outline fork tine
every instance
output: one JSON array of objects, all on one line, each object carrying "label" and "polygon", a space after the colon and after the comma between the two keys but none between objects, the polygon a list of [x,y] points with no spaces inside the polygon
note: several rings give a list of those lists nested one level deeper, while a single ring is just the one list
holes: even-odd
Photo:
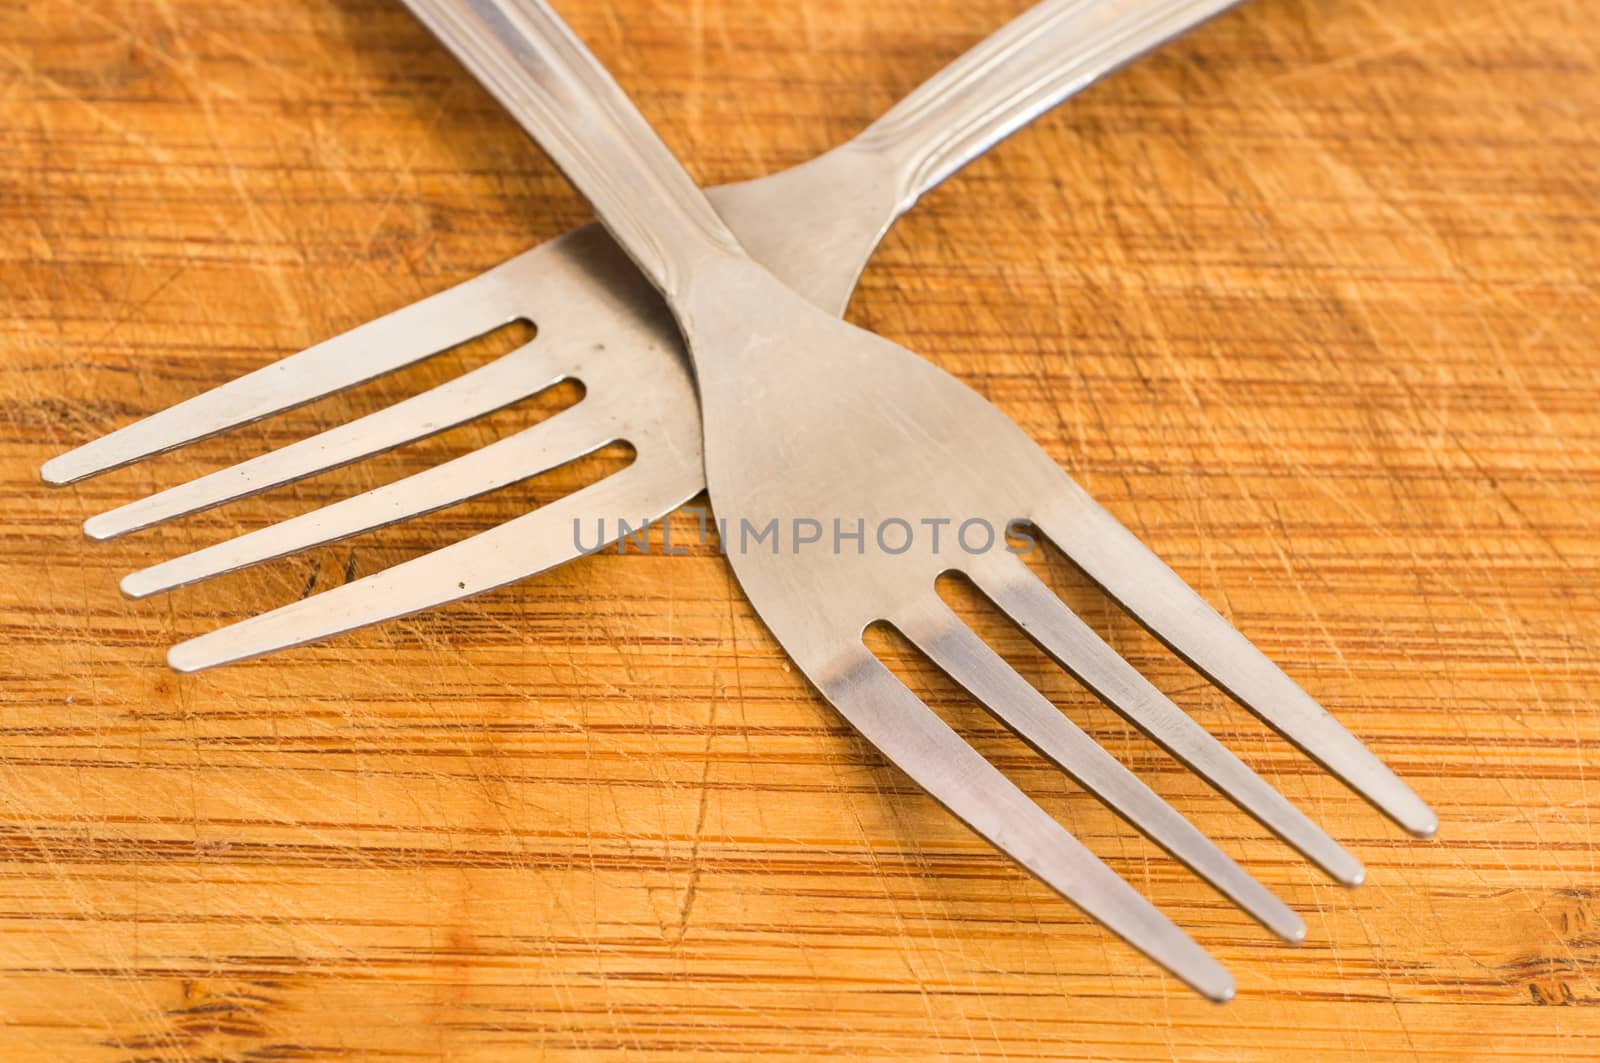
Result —
[{"label": "fork tine", "polygon": [[1418,837],[1430,837],[1438,827],[1436,814],[1380,760],[1207,603],[1143,543],[1077,485],[1064,477],[1066,489],[1035,519],[1040,529],[1071,559],[1154,636],[1405,829]]},{"label": "fork tine", "polygon": [[964,741],[862,646],[859,652],[823,670],[806,669],[830,702],[878,750],[967,826],[1101,924],[1205,996],[1220,1002],[1234,996],[1233,979],[1217,962]]},{"label": "fork tine", "polygon": [[587,399],[527,429],[422,472],[261,529],[129,574],[120,585],[125,596],[141,598],[427,514],[531,477],[587,455],[618,438],[615,423],[590,410],[600,399]]},{"label": "fork tine", "polygon": [[531,250],[467,282],[426,298],[135,422],[44,463],[40,475],[46,483],[61,486],[117,468],[339,392],[425,358],[518,319],[516,299],[526,290],[522,274],[529,269]]},{"label": "fork tine", "polygon": [[315,475],[459,425],[525,398],[572,375],[576,367],[573,353],[562,345],[536,339],[510,353],[415,396],[291,444],[91,517],[83,528],[92,539],[105,540],[217,506]]},{"label": "fork tine", "polygon": [[1103,802],[1280,937],[1297,944],[1306,934],[1301,918],[1251,876],[1020,676],[945,605],[937,597],[897,620],[904,635],[998,719]]},{"label": "fork tine", "polygon": [[[670,512],[700,490],[698,465],[669,462],[657,466],[642,456],[626,468],[580,490],[491,529],[377,573],[178,644],[169,651],[168,662],[178,672],[195,672],[315,641],[452,602],[531,576],[598,549],[603,543],[577,545],[577,521],[599,514],[637,513],[654,520]],[[616,541],[613,534],[604,537],[605,542]]]},{"label": "fork tine", "polygon": [[968,571],[977,587],[1069,673],[1166,750],[1342,884],[1356,887],[1364,878],[1364,866],[1154,686],[1088,626],[1017,558],[1010,555],[990,555]]}]

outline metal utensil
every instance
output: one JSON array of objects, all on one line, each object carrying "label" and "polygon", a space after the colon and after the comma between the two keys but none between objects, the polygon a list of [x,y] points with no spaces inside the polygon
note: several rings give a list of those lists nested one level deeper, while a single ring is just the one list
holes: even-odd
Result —
[{"label": "metal utensil", "polygon": [[[902,348],[818,309],[754,260],[611,78],[543,0],[407,1],[452,51],[470,57],[480,78],[591,201],[598,217],[670,306],[694,363],[701,402],[707,482],[722,518],[741,528],[777,527],[800,518],[834,529],[936,520],[948,527],[1008,526],[1021,516],[1040,528],[1093,576],[1118,567],[1144,549],[997,409],[948,374]],[[1201,992],[1225,1000],[1232,980],[1191,942],[1118,892],[1075,894],[1085,867],[1057,825],[966,745],[867,650],[862,635],[871,624],[888,621],[1002,721],[1077,778],[1100,776],[1097,793],[1127,791],[1145,802],[1143,787],[1062,716],[945,606],[933,588],[939,576],[960,571],[1071,668],[1088,630],[1007,550],[961,558],[914,538],[890,549],[879,532],[879,550],[728,550],[729,561],[754,607],[802,671],[859,731],[985,837],[1156,958]],[[1201,604],[1180,580],[1147,573],[1136,603],[1165,608],[1175,592]],[[1320,739],[1367,752],[1324,715],[1310,722]],[[938,171],[942,158],[923,155],[897,159],[896,174]],[[1206,877],[1247,907],[1245,886],[1227,868]],[[1373,759],[1370,767],[1402,785]]]},{"label": "metal utensil", "polygon": [[[660,515],[694,494],[701,484],[683,459],[699,445],[692,417],[670,417],[693,402],[658,301],[619,273],[613,248],[591,229],[562,238],[467,284],[126,429],[47,465],[46,477],[68,481],[343,388],[516,317],[543,291],[552,295],[530,314],[542,327],[536,344],[437,391],[240,468],[232,485],[167,502],[166,515],[232,498],[442,429],[527,394],[563,375],[580,375],[590,392],[577,409],[437,470],[222,546],[184,560],[130,577],[129,592],[147,592],[235,566],[227,558],[270,556],[421,512],[571,459],[615,437],[632,441],[641,459],[623,473],[476,539],[177,649],[175,665],[202,666],[426,607],[540,570],[571,556],[570,518],[582,513]],[[718,205],[752,246],[768,246],[766,262],[811,267],[783,271],[822,303],[841,304],[889,218],[975,153],[1072,90],[1227,4],[1050,3],[1018,19],[846,148],[776,178],[724,190]],[[1358,866],[1210,739],[1049,597],[1029,623],[1020,605],[1013,601],[1012,614],[1088,684],[1344,881],[1360,880]],[[621,318],[625,339],[591,362],[546,337],[613,324]],[[1043,47],[1073,28],[1100,44],[1063,71],[1058,48]],[[160,505],[91,522],[91,532],[109,534],[163,518]],[[1162,565],[1124,531],[1135,566]],[[892,187],[902,201],[839,194]],[[594,402],[596,395],[649,396],[650,403]],[[826,227],[827,211],[864,204],[872,209],[839,212],[840,226]],[[352,358],[387,342],[398,345],[380,357]],[[1213,613],[1215,626],[1249,646]],[[603,376],[608,365],[619,369],[616,382]],[[775,217],[801,220],[784,230]]]}]

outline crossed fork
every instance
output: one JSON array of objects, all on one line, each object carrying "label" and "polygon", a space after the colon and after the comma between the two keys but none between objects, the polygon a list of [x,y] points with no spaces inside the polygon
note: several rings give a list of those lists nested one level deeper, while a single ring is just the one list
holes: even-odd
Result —
[{"label": "crossed fork", "polygon": [[[829,550],[728,549],[730,564],[759,614],[818,690],[877,748],[980,835],[1207,997],[1231,998],[1232,976],[953,732],[864,646],[864,630],[885,621],[1024,740],[1285,940],[1302,940],[1305,924],[1014,671],[934,593],[937,578],[959,572],[1084,686],[1341,883],[1359,884],[1363,866],[1137,672],[1034,575],[994,530],[1034,528],[1179,655],[1413,834],[1431,835],[1436,817],[1412,791],[989,403],[923,359],[839,320],[863,266],[889,226],[922,195],[1024,124],[1134,58],[1234,5],[1237,0],[1044,0],[963,56],[847,144],[781,174],[701,193],[605,71],[542,0],[407,0],[408,5],[538,140],[594,205],[600,222],[537,247],[471,280],[120,429],[44,464],[43,478],[62,485],[166,451],[361,383],[523,318],[539,326],[533,342],[425,393],[259,457],[90,518],[87,534],[104,540],[270,489],[456,426],[571,379],[586,387],[577,405],[467,455],[332,505],[128,575],[122,589],[139,598],[444,508],[579,459],[620,440],[637,455],[625,469],[495,528],[367,577],[174,646],[171,665],[189,672],[264,654],[446,603],[550,569],[590,549],[576,530],[597,517],[632,526],[663,518],[709,485],[720,518],[740,528],[806,521],[820,529],[922,523],[951,529],[944,551],[924,539],[891,546],[867,533]],[[955,529],[989,528],[987,550],[950,550]]]}]

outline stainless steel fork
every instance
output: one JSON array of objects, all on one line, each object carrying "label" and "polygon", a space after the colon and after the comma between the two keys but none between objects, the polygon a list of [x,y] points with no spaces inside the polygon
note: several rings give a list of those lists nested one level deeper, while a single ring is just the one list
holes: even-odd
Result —
[{"label": "stainless steel fork", "polygon": [[[940,576],[959,571],[1069,668],[1087,628],[1008,550],[941,552],[937,543],[907,535],[894,547],[839,549],[839,527],[910,527],[907,517],[962,530],[975,523],[991,530],[1026,519],[1104,586],[1132,567],[1139,581],[1112,590],[1136,615],[1156,618],[1159,630],[1200,629],[1239,654],[1259,654],[1165,566],[1150,567],[1148,551],[995,407],[954,378],[909,351],[819,310],[753,259],[622,91],[544,0],[406,0],[448,46],[471,61],[483,81],[593,204],[596,215],[671,307],[696,372],[702,415],[706,477],[715,505],[728,526],[770,528],[804,519],[837,530],[832,551],[726,550],[742,589],[789,655],[836,708],[906,772],[941,796],[968,824],[1066,893],[1057,827],[1019,792],[999,790],[1000,778],[866,649],[863,632],[874,623],[889,622],[999,719],[1064,767],[1081,755],[1082,733],[1059,726],[1060,714],[941,602],[933,587]],[[1317,738],[1318,748],[1366,758],[1367,779],[1431,831],[1432,811],[1320,709],[1297,722]],[[1173,970],[1202,992],[1223,998],[1233,990],[1195,956],[1169,953]],[[911,160],[912,171],[936,162]]]},{"label": "stainless steel fork", "polygon": [[[243,554],[210,555],[211,569],[235,567],[218,559],[272,555],[420,512],[558,464],[616,437],[634,442],[641,460],[623,474],[481,537],[175,650],[175,665],[199,666],[271,648],[448,600],[548,567],[573,551],[567,523],[576,514],[664,514],[699,489],[698,475],[675,478],[700,441],[684,418],[643,419],[645,425],[677,426],[680,431],[643,432],[626,404],[592,404],[596,375],[617,364],[616,393],[666,394],[692,412],[692,401],[660,303],[629,284],[611,248],[592,231],[565,237],[471,283],[113,435],[47,466],[46,478],[74,479],[349,385],[521,314],[533,284],[571,280],[532,315],[541,327],[540,342],[436,392],[271,456],[175,503],[126,510],[91,523],[91,532],[112,533],[338,464],[453,424],[537,389],[507,390],[524,373],[541,385],[565,375],[582,375],[590,392],[588,421],[567,414],[438,470],[243,540]],[[788,174],[728,190],[719,206],[768,263],[814,263],[812,271],[785,271],[803,281],[823,277],[812,297],[841,304],[890,217],[973,155],[1070,91],[1227,4],[1056,3],[1041,5],[974,53],[851,145]],[[1103,697],[1343,881],[1360,880],[1358,865],[1172,706],[1041,589],[1023,584],[1001,602],[1040,642]],[[547,336],[611,326],[618,317],[633,348],[610,346],[605,359],[553,358]],[[1248,644],[1213,613],[1189,621],[1190,644],[1226,654]],[[1102,553],[1120,550],[1135,573],[1164,572],[1152,594],[1171,593],[1176,577],[1111,521],[1126,542],[1102,542]],[[1007,720],[1038,744],[1058,726],[1039,713],[1038,695],[1020,694]],[[1062,73],[1060,57],[1039,46],[1071,28],[1100,44]],[[180,566],[130,576],[129,591],[152,590],[206,568]],[[388,340],[401,344],[399,355],[335,368],[342,358]],[[949,647],[939,658],[954,675],[987,663],[951,659]],[[623,358],[636,352],[661,373],[643,376]],[[969,796],[929,787],[961,812]],[[819,232],[815,220],[831,211],[846,224]],[[1055,750],[1058,759],[1083,760],[1069,742]],[[1264,675],[1247,657],[1234,675]],[[805,219],[784,232],[776,216]],[[465,314],[468,325],[443,320],[442,314]],[[638,436],[661,445],[647,451]]]},{"label": "stainless steel fork", "polygon": [[[479,76],[591,201],[600,220],[670,305],[695,368],[701,402],[707,482],[719,513],[732,527],[779,528],[803,516],[820,526],[868,528],[933,518],[954,529],[982,519],[991,529],[1021,515],[1053,530],[1058,514],[1077,523],[1093,505],[1000,411],[925,360],[817,308],[753,260],[632,104],[544,0],[407,1],[450,48],[472,58]],[[993,714],[1076,777],[1100,778],[1104,790],[1148,791],[979,640],[937,597],[933,582],[945,572],[965,571],[1007,611],[1041,621],[1040,631],[1078,633],[1082,623],[1038,586],[1014,554],[990,551],[981,564],[912,539],[888,548],[879,534],[877,550],[766,551],[730,546],[726,553],[751,602],[800,669],[869,741],[985,837],[1204,994],[1223,1000],[1232,996],[1232,980],[1220,966],[1144,902],[1133,903],[1113,875],[1087,889],[1091,873],[1105,873],[1060,827],[965,743],[866,649],[863,632],[874,622],[890,621]],[[1247,907],[1252,901],[1228,868],[1212,881]]]}]

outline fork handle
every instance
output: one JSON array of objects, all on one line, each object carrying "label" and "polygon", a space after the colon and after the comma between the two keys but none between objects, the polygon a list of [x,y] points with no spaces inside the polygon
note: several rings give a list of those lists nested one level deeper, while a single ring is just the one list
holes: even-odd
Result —
[{"label": "fork handle", "polygon": [[887,157],[894,171],[901,210],[909,209],[918,199],[980,155],[1057,104],[1137,58],[1232,7],[1243,0],[1046,0],[1030,8],[927,81],[854,139],[850,145]]},{"label": "fork handle", "polygon": [[413,13],[465,64],[540,145],[592,205],[599,220],[670,303],[702,263],[714,258],[745,255],[735,238],[685,170],[601,64],[544,0],[403,0]]}]

